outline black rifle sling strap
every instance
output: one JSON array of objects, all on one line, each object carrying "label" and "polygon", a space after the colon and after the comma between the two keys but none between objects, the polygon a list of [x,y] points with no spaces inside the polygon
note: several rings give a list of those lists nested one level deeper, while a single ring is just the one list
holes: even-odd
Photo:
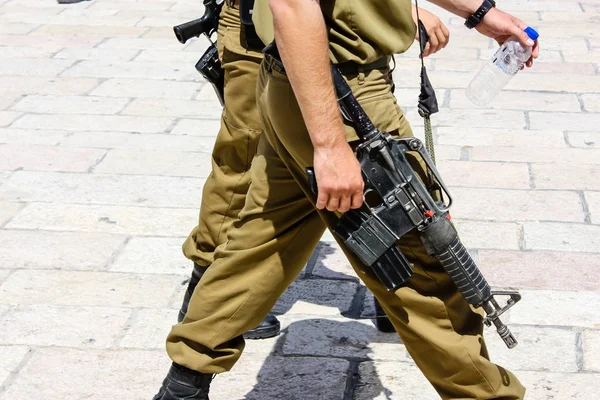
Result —
[{"label": "black rifle sling strap", "polygon": [[421,76],[419,100],[418,106],[419,114],[424,118],[425,140],[426,148],[434,163],[436,162],[435,155],[433,135],[431,126],[430,115],[438,112],[439,110],[435,92],[428,77],[424,62],[424,58],[423,56],[427,42],[429,41],[429,37],[424,26],[419,17],[419,12],[418,1],[415,0],[415,4],[418,23],[421,66]]}]

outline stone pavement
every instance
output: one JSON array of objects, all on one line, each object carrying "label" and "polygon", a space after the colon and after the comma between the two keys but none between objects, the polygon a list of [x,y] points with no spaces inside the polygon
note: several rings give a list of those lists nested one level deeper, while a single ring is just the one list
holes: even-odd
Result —
[{"label": "stone pavement", "polygon": [[[151,399],[169,365],[162,344],[178,308],[191,266],[180,253],[179,246],[196,221],[201,188],[209,168],[209,155],[217,129],[220,107],[211,89],[192,67],[208,43],[203,38],[182,46],[175,39],[170,26],[202,15],[201,0],[94,0],[63,6],[51,0],[0,0],[0,400]],[[453,214],[465,240],[493,286],[520,288],[524,298],[507,317],[521,344],[509,352],[492,331],[486,333],[494,360],[515,371],[528,387],[530,399],[593,399],[600,383],[600,284],[597,273],[600,267],[600,29],[600,0],[506,1],[501,4],[541,31],[542,56],[531,71],[521,72],[488,108],[477,109],[464,97],[464,88],[497,46],[461,26],[461,20],[437,10],[452,31],[451,44],[427,63],[443,109],[433,117],[440,168],[457,199]],[[276,306],[285,331],[276,339],[248,343],[247,351],[233,372],[217,377],[213,399],[435,399],[434,393],[395,335],[378,333],[369,318],[373,315],[372,299],[354,275],[328,234],[301,276]],[[415,48],[397,60],[395,75],[398,99],[418,132],[421,121],[416,111],[419,63]]]}]

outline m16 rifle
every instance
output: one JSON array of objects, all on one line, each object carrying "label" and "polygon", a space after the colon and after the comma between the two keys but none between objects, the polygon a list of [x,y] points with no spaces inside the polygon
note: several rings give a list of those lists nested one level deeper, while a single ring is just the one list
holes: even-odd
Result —
[{"label": "m16 rifle", "polygon": [[201,18],[173,27],[175,35],[180,43],[185,44],[190,38],[205,35],[211,44],[206,51],[195,65],[196,70],[213,86],[221,104],[224,105],[224,72],[218,57],[218,51],[216,46],[211,39],[211,35],[216,32],[218,28],[219,16],[224,0],[204,0],[205,13]]},{"label": "m16 rifle", "polygon": [[[344,118],[352,124],[361,142],[356,151],[365,184],[365,202],[361,208],[344,212],[334,231],[360,260],[371,269],[388,290],[395,290],[403,286],[413,274],[412,267],[397,245],[402,236],[415,229],[420,233],[421,241],[429,254],[437,258],[468,303],[476,307],[482,307],[486,314],[483,322],[488,326],[494,325],[498,333],[509,348],[515,347],[517,342],[508,328],[499,317],[522,298],[517,291],[501,291],[493,292],[468,252],[460,240],[454,227],[450,220],[449,209],[452,203],[452,199],[435,165],[418,138],[393,138],[377,129],[361,107],[336,67],[332,65],[332,73],[340,107]],[[414,156],[420,157],[426,166],[427,173],[433,181],[433,185],[446,201],[436,201],[406,157],[409,152]],[[313,169],[309,168],[307,172],[314,192],[318,191]],[[495,300],[494,295],[510,296],[504,308]]]}]

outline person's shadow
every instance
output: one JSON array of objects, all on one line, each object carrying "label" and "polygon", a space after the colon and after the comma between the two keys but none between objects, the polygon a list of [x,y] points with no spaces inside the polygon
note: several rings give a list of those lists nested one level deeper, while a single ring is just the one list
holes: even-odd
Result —
[{"label": "person's shadow", "polygon": [[[400,362],[408,363],[410,358],[396,333],[384,333],[377,330],[372,319],[375,315],[372,295],[358,279],[342,252],[331,244],[322,241],[298,278],[282,296],[272,311],[279,316],[284,328],[274,344],[273,340],[247,341],[246,350],[232,373],[219,376],[214,382],[216,393],[224,399],[273,400],[327,400],[374,399],[388,399],[399,398],[382,384],[377,372],[378,366]],[[239,389],[240,379],[245,381],[255,380],[257,384],[244,396]]]}]

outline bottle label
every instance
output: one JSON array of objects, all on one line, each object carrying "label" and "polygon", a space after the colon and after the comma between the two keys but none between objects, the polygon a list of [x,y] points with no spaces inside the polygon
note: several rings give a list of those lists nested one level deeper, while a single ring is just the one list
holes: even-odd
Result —
[{"label": "bottle label", "polygon": [[522,64],[519,62],[515,56],[507,46],[503,45],[496,52],[492,61],[492,63],[505,73],[508,75],[513,76],[518,72]]}]

